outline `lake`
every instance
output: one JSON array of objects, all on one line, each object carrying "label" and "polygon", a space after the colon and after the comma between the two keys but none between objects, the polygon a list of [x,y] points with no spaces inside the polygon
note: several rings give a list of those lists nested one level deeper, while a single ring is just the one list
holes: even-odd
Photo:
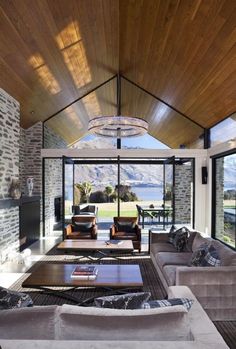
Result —
[{"label": "lake", "polygon": [[163,198],[163,188],[161,187],[143,187],[139,186],[141,187],[131,187],[131,191],[135,193],[137,196],[139,200],[145,201],[149,201],[162,200]]}]

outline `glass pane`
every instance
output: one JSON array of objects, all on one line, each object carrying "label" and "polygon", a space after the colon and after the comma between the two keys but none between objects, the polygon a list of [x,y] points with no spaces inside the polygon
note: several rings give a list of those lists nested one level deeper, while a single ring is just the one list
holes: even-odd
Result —
[{"label": "glass pane", "polygon": [[174,164],[172,163],[170,164],[164,164],[164,207],[166,211],[165,212],[164,217],[165,218],[165,223],[172,223],[174,219],[174,215],[173,208],[174,207],[173,203],[174,197],[173,178],[173,168]]},{"label": "glass pane", "polygon": [[65,193],[65,203],[64,201],[65,209],[65,221],[67,222],[68,217],[67,216],[72,214],[73,196],[73,164],[69,164],[65,163],[65,181],[64,185]]},{"label": "glass pane", "polygon": [[97,209],[97,217],[99,229],[109,228],[114,216],[117,216],[117,192],[116,188],[117,182],[117,165],[113,164],[97,164],[93,165],[87,164],[75,164],[74,175],[74,204],[78,205],[82,208],[89,204],[96,205]]},{"label": "glass pane", "polygon": [[216,159],[216,218],[216,236],[217,238],[234,247],[235,247],[236,216],[236,154],[232,154],[221,158]]},{"label": "glass pane", "polygon": [[120,216],[137,216],[138,214],[140,224],[143,226],[159,226],[163,227],[162,205],[163,203],[163,165],[152,164],[148,165],[144,164],[139,165],[137,164],[121,164],[120,169],[121,178],[120,181],[120,197],[121,201],[120,206]]},{"label": "glass pane", "polygon": [[210,133],[211,141],[211,146],[213,146],[227,141],[236,138],[236,113],[230,117],[221,122],[215,126],[211,128],[211,135]]}]

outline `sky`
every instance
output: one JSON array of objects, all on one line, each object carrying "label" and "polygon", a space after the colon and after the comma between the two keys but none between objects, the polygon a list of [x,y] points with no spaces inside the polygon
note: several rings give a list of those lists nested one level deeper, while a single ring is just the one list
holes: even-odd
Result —
[{"label": "sky", "polygon": [[[132,147],[136,148],[136,147],[144,149],[168,149],[170,148],[153,137],[148,134],[145,134],[145,135],[137,137],[127,138],[122,138],[121,145],[122,143],[122,148],[125,147],[131,148]],[[93,135],[87,135],[80,140],[83,141],[91,141],[93,140],[97,137]],[[113,139],[115,145],[117,139]]]}]

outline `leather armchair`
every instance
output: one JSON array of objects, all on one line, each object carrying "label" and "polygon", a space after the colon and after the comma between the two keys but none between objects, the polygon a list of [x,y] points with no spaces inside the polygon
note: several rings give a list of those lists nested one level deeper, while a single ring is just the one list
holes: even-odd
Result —
[{"label": "leather armchair", "polygon": [[73,216],[72,219],[72,224],[70,224],[65,227],[64,236],[65,239],[97,239],[97,232],[96,217],[92,217],[88,216],[84,217],[85,216]]},{"label": "leather armchair", "polygon": [[137,217],[114,217],[114,224],[111,226],[110,231],[110,239],[113,240],[132,240],[134,248],[139,250],[140,253],[141,249],[141,230],[137,223],[138,219]]}]

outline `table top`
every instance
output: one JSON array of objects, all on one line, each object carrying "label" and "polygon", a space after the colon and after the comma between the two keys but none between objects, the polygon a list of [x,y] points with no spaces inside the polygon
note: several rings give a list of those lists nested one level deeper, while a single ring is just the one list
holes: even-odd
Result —
[{"label": "table top", "polygon": [[121,244],[114,244],[110,243],[108,246],[105,242],[110,240],[87,240],[83,239],[79,240],[79,239],[75,240],[71,239],[67,239],[63,241],[57,246],[57,249],[62,250],[76,251],[81,250],[86,250],[91,251],[95,250],[123,251],[133,251],[133,245],[132,240],[121,240]]},{"label": "table top", "polygon": [[131,264],[133,265],[95,265],[98,269],[98,274],[96,280],[80,280],[71,278],[71,274],[72,272],[78,264],[50,263],[44,262],[22,283],[22,287],[34,288],[35,287],[80,287],[84,286],[91,287],[106,287],[117,288],[142,287],[143,283],[139,265]]},{"label": "table top", "polygon": [[161,211],[159,212],[164,211],[172,211],[172,208],[170,207],[162,208],[164,207],[156,207],[150,208],[149,206],[143,207],[145,206],[140,206],[140,209],[143,211],[151,211],[155,212],[156,211]]}]

